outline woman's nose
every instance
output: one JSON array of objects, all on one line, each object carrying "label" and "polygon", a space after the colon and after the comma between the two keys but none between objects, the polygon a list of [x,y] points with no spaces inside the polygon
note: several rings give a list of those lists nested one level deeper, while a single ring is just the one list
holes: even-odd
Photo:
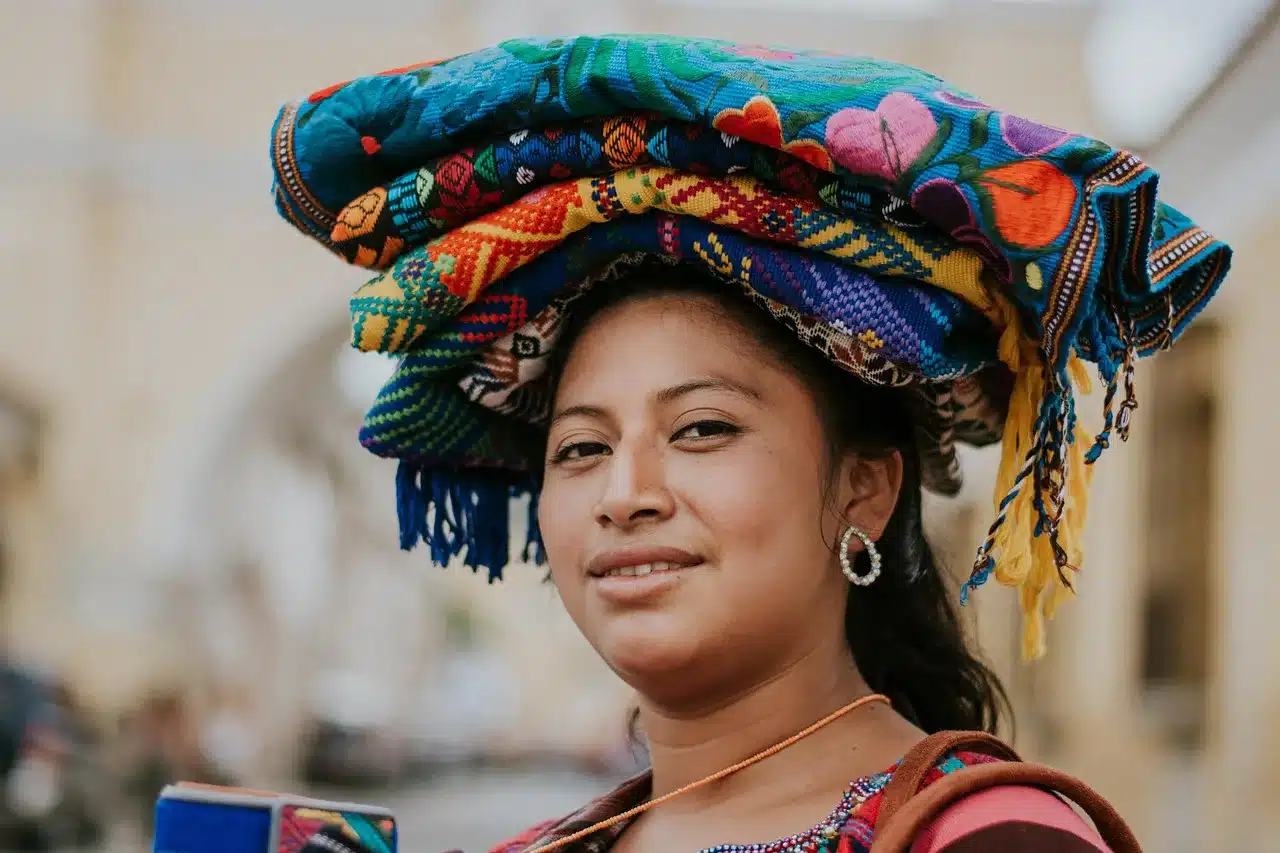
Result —
[{"label": "woman's nose", "polygon": [[674,501],[666,483],[660,450],[650,447],[618,447],[609,460],[609,470],[604,491],[595,509],[597,520],[602,526],[614,526],[625,529],[650,521],[659,520],[670,516],[674,509]]}]

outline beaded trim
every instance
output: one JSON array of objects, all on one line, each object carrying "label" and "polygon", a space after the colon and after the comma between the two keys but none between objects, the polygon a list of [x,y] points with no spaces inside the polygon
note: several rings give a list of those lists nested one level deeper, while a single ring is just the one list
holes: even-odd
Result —
[{"label": "beaded trim", "polygon": [[865,777],[852,781],[839,803],[824,821],[805,831],[776,841],[760,844],[739,845],[729,844],[704,849],[699,853],[832,853],[836,848],[841,830],[859,806],[883,789],[891,778],[891,774],[881,773],[869,777]]}]

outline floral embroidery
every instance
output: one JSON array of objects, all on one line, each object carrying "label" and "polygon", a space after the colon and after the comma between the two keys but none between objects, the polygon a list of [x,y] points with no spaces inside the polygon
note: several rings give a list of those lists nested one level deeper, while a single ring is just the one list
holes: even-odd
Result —
[{"label": "floral embroidery", "polygon": [[[416,71],[438,65],[448,60],[430,60],[380,72],[373,76],[384,77],[392,77]],[[318,90],[308,96],[307,101],[312,104],[316,104],[328,99],[354,80],[346,80]]]},{"label": "floral embroidery", "polygon": [[713,121],[713,127],[721,132],[763,145],[782,150],[821,169],[828,171],[832,170],[831,158],[826,149],[815,140],[799,140],[784,142],[781,118],[777,108],[767,96],[755,95],[741,109],[727,108],[721,111]]},{"label": "floral embroidery", "polygon": [[952,92],[944,91],[939,91],[935,93],[937,98],[948,105],[984,110],[988,110],[992,108],[980,100],[960,95]]},{"label": "floral embroidery", "polygon": [[1071,221],[1078,193],[1076,183],[1053,164],[1044,160],[1024,160],[985,170],[975,183],[979,191],[987,196],[993,209],[995,226],[1002,238],[1013,245],[1028,248],[1042,248],[1051,244],[1063,233]]},{"label": "floral embroidery", "polygon": [[1037,156],[1047,153],[1072,138],[1070,132],[1008,114],[1002,114],[1000,122],[1003,139],[1014,151],[1027,156]]},{"label": "floral embroidery", "polygon": [[987,267],[1004,283],[1012,283],[1012,268],[1007,257],[978,226],[971,207],[962,190],[952,181],[940,178],[925,182],[916,189],[911,198],[911,205],[918,213],[950,234],[956,241],[977,251]]},{"label": "floral embroidery", "polygon": [[737,45],[724,48],[727,52],[735,55],[765,59],[793,60],[797,58],[797,54],[790,51],[773,49],[762,45],[751,44],[747,45]]},{"label": "floral embroidery", "polygon": [[828,122],[826,130],[827,148],[838,163],[857,174],[874,175],[895,182],[915,162],[938,132],[938,125],[931,111],[911,94],[896,92],[884,97],[874,111],[859,107],[845,108],[835,113]]}]

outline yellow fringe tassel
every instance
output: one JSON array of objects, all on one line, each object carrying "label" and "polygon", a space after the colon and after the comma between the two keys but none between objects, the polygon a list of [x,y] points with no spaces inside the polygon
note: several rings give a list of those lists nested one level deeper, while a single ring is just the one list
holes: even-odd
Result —
[{"label": "yellow fringe tassel", "polygon": [[[1035,536],[1038,517],[1034,502],[1035,483],[1033,474],[1023,481],[1020,491],[1006,509],[1006,518],[993,538],[991,554],[995,559],[994,575],[1001,584],[1018,588],[1023,619],[1021,650],[1024,661],[1034,661],[1045,654],[1045,621],[1052,618],[1059,606],[1074,595],[1070,579],[1061,576],[1048,535]],[[996,509],[1013,488],[1035,438],[1034,432],[1046,391],[1045,369],[1033,342],[1021,334],[1021,325],[1015,309],[1007,300],[998,299],[1006,324],[999,343],[1000,359],[1014,372],[1015,380],[1004,429],[1001,460],[997,475],[994,498]],[[1088,508],[1088,493],[1093,468],[1085,463],[1084,455],[1092,440],[1091,434],[1077,423],[1072,441],[1066,447],[1064,496],[1065,506],[1057,533],[1070,565],[1061,572],[1072,573],[1082,564],[1082,536]],[[1090,394],[1092,389],[1091,378],[1081,360],[1073,352],[1067,366],[1068,394]]]}]

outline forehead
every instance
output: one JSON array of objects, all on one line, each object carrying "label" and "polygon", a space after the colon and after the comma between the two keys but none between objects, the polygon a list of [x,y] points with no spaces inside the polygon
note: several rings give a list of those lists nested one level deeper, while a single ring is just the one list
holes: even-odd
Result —
[{"label": "forehead", "polygon": [[559,399],[582,394],[649,392],[659,387],[684,381],[695,375],[720,375],[766,391],[769,385],[787,380],[778,363],[739,322],[729,317],[708,296],[669,294],[630,300],[607,308],[589,322],[569,354],[559,386]]}]

